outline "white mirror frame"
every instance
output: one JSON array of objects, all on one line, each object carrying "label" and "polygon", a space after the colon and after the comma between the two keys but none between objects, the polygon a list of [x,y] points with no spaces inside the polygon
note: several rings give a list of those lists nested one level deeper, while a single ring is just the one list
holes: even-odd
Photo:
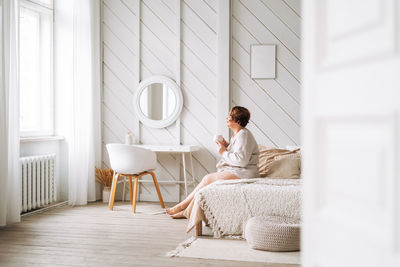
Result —
[{"label": "white mirror frame", "polygon": [[[154,128],[163,128],[168,126],[175,122],[179,117],[183,107],[183,96],[181,91],[178,85],[171,79],[165,76],[159,75],[151,76],[151,77],[140,82],[138,88],[135,93],[133,102],[135,111],[140,121],[145,125]],[[171,88],[174,93],[176,100],[176,104],[175,108],[170,116],[165,119],[161,120],[153,120],[149,118],[144,114],[140,108],[140,96],[142,92],[146,89],[148,85],[152,84],[154,83],[160,83],[167,84]]]}]

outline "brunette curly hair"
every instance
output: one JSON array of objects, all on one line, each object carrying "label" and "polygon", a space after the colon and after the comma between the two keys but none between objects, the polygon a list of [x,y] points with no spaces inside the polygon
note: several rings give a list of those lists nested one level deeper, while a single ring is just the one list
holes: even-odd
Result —
[{"label": "brunette curly hair", "polygon": [[233,121],[237,123],[242,127],[246,127],[247,123],[248,124],[250,117],[250,113],[248,109],[244,107],[238,106],[236,106],[232,108],[230,112],[230,116]]}]

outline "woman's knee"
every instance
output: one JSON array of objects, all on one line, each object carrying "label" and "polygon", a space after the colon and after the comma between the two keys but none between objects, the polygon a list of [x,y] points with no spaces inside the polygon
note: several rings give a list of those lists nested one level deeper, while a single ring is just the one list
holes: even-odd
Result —
[{"label": "woman's knee", "polygon": [[207,185],[213,182],[213,180],[214,180],[212,175],[210,174],[208,174],[204,176],[202,180],[203,184]]}]

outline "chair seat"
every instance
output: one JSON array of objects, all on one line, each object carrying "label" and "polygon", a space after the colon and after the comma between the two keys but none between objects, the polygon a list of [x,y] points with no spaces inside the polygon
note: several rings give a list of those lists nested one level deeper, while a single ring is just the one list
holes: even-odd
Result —
[{"label": "chair seat", "polygon": [[140,164],[125,164],[124,166],[120,166],[117,164],[113,164],[116,165],[113,169],[113,170],[121,174],[131,174],[131,175],[135,174],[139,174],[147,171],[151,171],[156,169],[156,161],[153,161],[151,160],[147,162],[143,162]]},{"label": "chair seat", "polygon": [[152,151],[146,149],[133,146],[129,145],[119,144],[107,144],[107,148],[109,155],[111,167],[115,172],[127,174],[137,174],[141,173],[145,171],[152,170],[156,169],[157,163],[156,153]]}]

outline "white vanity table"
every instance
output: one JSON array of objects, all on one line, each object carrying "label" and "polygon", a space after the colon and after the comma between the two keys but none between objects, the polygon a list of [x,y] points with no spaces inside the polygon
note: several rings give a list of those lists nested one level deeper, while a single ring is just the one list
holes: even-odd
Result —
[{"label": "white vanity table", "polygon": [[[193,161],[192,152],[196,151],[200,149],[200,147],[196,145],[153,145],[137,144],[133,146],[135,146],[147,149],[156,152],[178,153],[182,155],[183,173],[184,181],[161,180],[158,180],[158,183],[162,184],[165,183],[183,183],[185,188],[185,196],[189,195],[188,194],[187,189],[188,184],[195,185],[196,182]],[[186,172],[186,164],[185,157],[186,153],[189,154],[190,163],[191,167],[192,181],[188,182]],[[141,180],[138,182],[145,182],[148,180]]]}]

